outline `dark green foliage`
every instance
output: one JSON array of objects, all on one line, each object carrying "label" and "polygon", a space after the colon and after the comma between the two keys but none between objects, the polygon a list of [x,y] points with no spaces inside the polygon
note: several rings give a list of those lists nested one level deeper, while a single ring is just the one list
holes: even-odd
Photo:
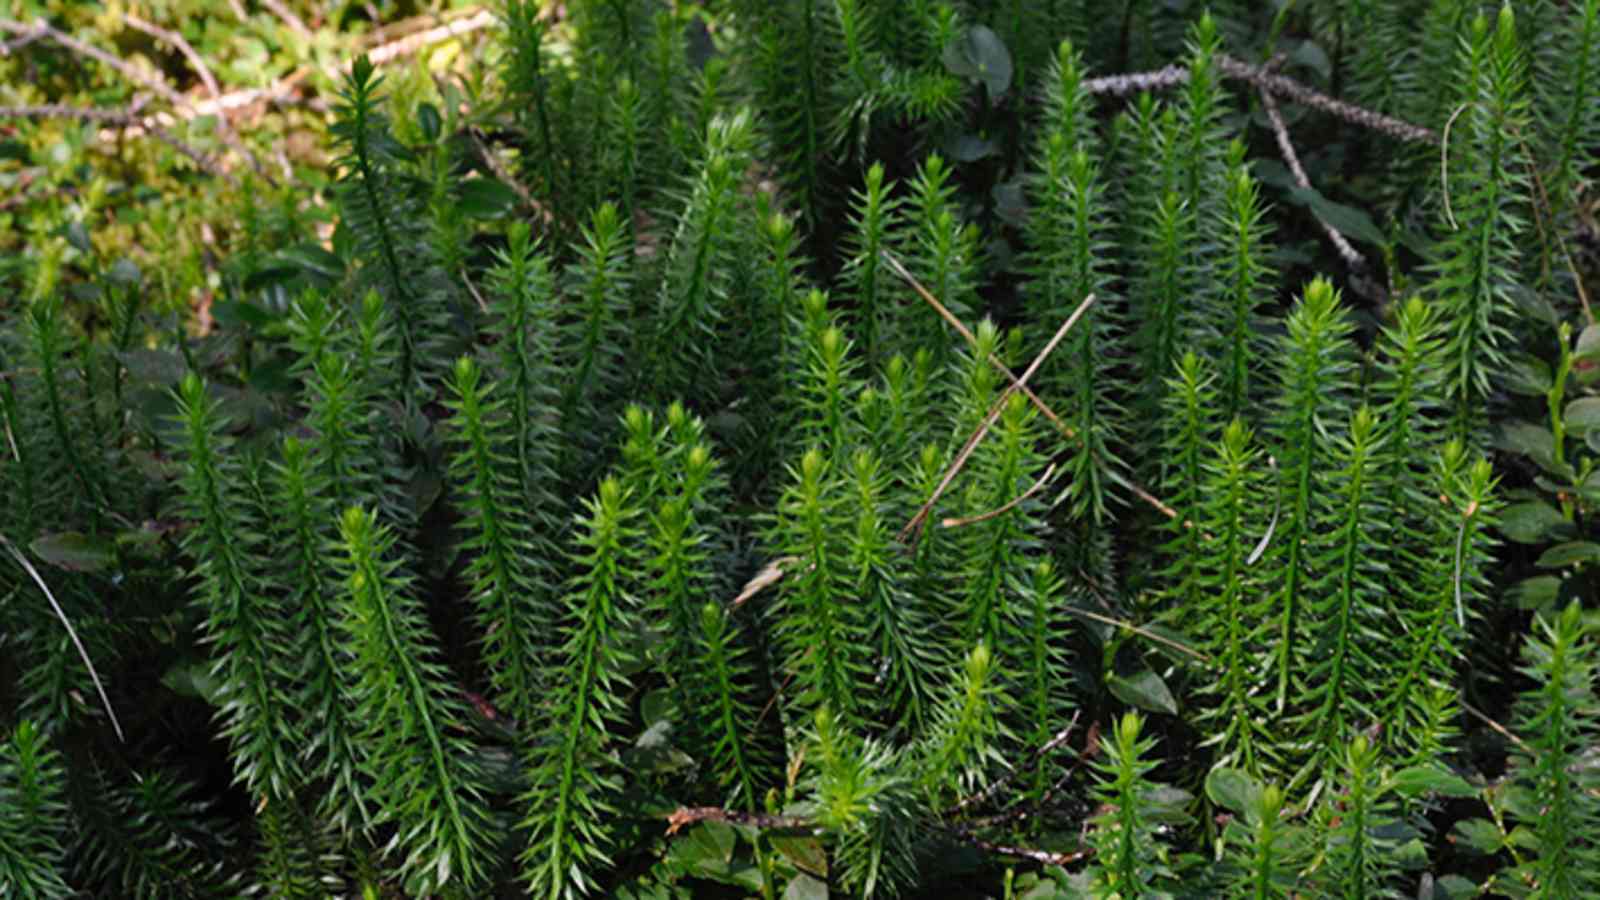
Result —
[{"label": "dark green foliage", "polygon": [[785,573],[775,611],[774,631],[782,660],[781,668],[794,683],[788,695],[796,717],[803,718],[807,711],[825,708],[841,723],[859,723],[862,712],[855,686],[871,677],[866,649],[872,647],[860,604],[843,602],[854,586],[845,542],[850,533],[849,484],[826,455],[814,447],[803,453],[798,467],[790,469],[770,541],[774,556],[784,559]]},{"label": "dark green foliage", "polygon": [[565,599],[561,646],[555,660],[563,677],[551,679],[551,693],[541,714],[542,729],[530,730],[523,753],[530,787],[518,802],[524,811],[519,829],[527,834],[526,850],[521,854],[522,878],[533,895],[554,898],[578,896],[592,890],[599,869],[609,860],[611,845],[608,822],[617,812],[616,797],[622,786],[614,759],[607,759],[606,747],[622,723],[621,690],[624,670],[632,655],[626,639],[638,616],[638,598],[625,592],[627,548],[636,539],[637,502],[615,478],[603,479],[594,498],[585,502],[585,511],[572,548],[573,562],[580,568]]},{"label": "dark green foliage", "polygon": [[1341,748],[1338,774],[1330,781],[1329,794],[1324,798],[1314,827],[1321,838],[1324,853],[1320,870],[1313,873],[1321,896],[1349,898],[1390,898],[1404,896],[1400,874],[1409,862],[1416,862],[1415,845],[1405,846],[1416,832],[1400,819],[1392,774],[1381,764],[1379,746],[1364,735],[1356,735],[1347,747]]},{"label": "dark green foliage", "polygon": [[1274,622],[1269,593],[1262,590],[1262,574],[1249,555],[1258,531],[1263,533],[1268,524],[1259,521],[1260,496],[1271,489],[1260,476],[1260,451],[1249,428],[1237,417],[1229,424],[1203,460],[1202,504],[1189,508],[1191,517],[1177,527],[1184,532],[1177,540],[1178,565],[1188,568],[1188,604],[1181,607],[1187,632],[1198,635],[1215,668],[1199,689],[1205,699],[1198,716],[1217,766],[1233,766],[1258,777],[1282,765],[1280,739],[1267,729]]},{"label": "dark green foliage", "polygon": [[1043,348],[1064,318],[1091,294],[1096,298],[1042,373],[1039,382],[1052,396],[1064,398],[1062,414],[1075,435],[1076,448],[1064,467],[1070,481],[1067,498],[1072,516],[1100,523],[1108,516],[1107,482],[1125,468],[1114,449],[1125,429],[1122,407],[1112,391],[1114,367],[1121,361],[1118,298],[1113,294],[1106,259],[1111,234],[1092,129],[1088,121],[1090,99],[1082,87],[1080,65],[1071,44],[1063,44],[1046,83],[1048,104],[1035,161],[1035,206],[1029,220],[1032,250],[1030,304],[1035,348]]},{"label": "dark green foliage", "polygon": [[0,748],[0,883],[20,898],[67,898],[74,894],[63,879],[66,857],[67,808],[63,800],[64,775],[59,754],[50,748],[46,736],[30,722],[23,720]]},{"label": "dark green foliage", "polygon": [[1392,554],[1389,523],[1385,520],[1377,428],[1371,409],[1363,405],[1352,414],[1347,431],[1333,437],[1330,464],[1338,467],[1324,483],[1324,489],[1333,495],[1328,517],[1317,523],[1310,566],[1320,580],[1314,587],[1317,597],[1305,607],[1311,639],[1308,664],[1303,668],[1304,688],[1297,694],[1311,705],[1303,724],[1310,741],[1311,759],[1303,777],[1315,777],[1319,768],[1326,773],[1339,735],[1349,734],[1375,715],[1382,674],[1396,664],[1383,637],[1384,580]]},{"label": "dark green foliage", "polygon": [[1292,692],[1299,697],[1297,682],[1309,632],[1306,606],[1327,570],[1310,540],[1326,520],[1334,502],[1328,484],[1333,450],[1325,435],[1337,428],[1338,408],[1349,391],[1352,363],[1349,342],[1350,323],[1332,284],[1320,278],[1310,283],[1287,320],[1288,333],[1282,340],[1277,358],[1279,391],[1267,433],[1277,464],[1281,517],[1263,564],[1268,567],[1275,590],[1272,614],[1278,623],[1272,676],[1276,681],[1276,707],[1282,712]]},{"label": "dark green foliage", "polygon": [[1448,232],[1442,244],[1435,292],[1446,307],[1450,332],[1445,349],[1451,373],[1445,387],[1452,403],[1452,430],[1457,437],[1479,444],[1484,404],[1494,382],[1506,369],[1512,335],[1509,330],[1528,219],[1530,187],[1524,143],[1517,138],[1529,130],[1525,64],[1510,6],[1504,6],[1494,24],[1481,14],[1472,24],[1470,39],[1463,44],[1460,60],[1462,101],[1465,107],[1448,169],[1451,181]]},{"label": "dark green foliage", "polygon": [[1170,851],[1157,837],[1165,822],[1182,818],[1181,804],[1187,797],[1182,792],[1157,787],[1149,778],[1155,764],[1148,758],[1156,743],[1143,735],[1145,720],[1139,714],[1130,712],[1114,725],[1102,746],[1104,758],[1094,764],[1098,775],[1095,796],[1105,806],[1096,819],[1090,839],[1096,850],[1096,861],[1090,873],[1089,895],[1104,898],[1142,896],[1166,891],[1173,885],[1176,874],[1169,859]]},{"label": "dark green foliage", "polygon": [[263,534],[257,533],[243,511],[243,486],[237,458],[223,437],[223,420],[216,403],[207,396],[205,383],[191,374],[181,385],[180,407],[187,444],[188,474],[184,487],[187,512],[199,525],[188,534],[188,552],[198,561],[194,576],[206,623],[205,634],[219,661],[216,672],[224,722],[222,733],[233,743],[237,776],[252,794],[261,794],[270,802],[290,796],[301,780],[296,752],[300,738],[292,722],[287,688],[294,676],[293,661],[284,652],[290,643],[284,630],[289,610],[262,586]]},{"label": "dark green foliage", "polygon": [[494,399],[494,386],[485,384],[476,363],[464,356],[454,370],[453,426],[458,446],[450,467],[465,508],[463,550],[473,555],[467,566],[480,634],[486,635],[482,658],[489,671],[494,703],[517,719],[527,721],[537,712],[545,684],[540,662],[549,655],[548,637],[556,616],[547,566],[535,567],[536,524],[518,478],[518,435],[512,430],[515,424],[504,404]]},{"label": "dark green foliage", "polygon": [[1593,639],[1581,608],[1574,603],[1552,617],[1541,616],[1536,623],[1536,637],[1524,645],[1524,671],[1536,684],[1519,700],[1517,724],[1523,740],[1513,752],[1513,781],[1508,804],[1520,822],[1518,829],[1530,856],[1508,875],[1526,886],[1528,897],[1580,897],[1599,889],[1593,842],[1600,819],[1594,792],[1595,774],[1581,757],[1592,744],[1600,712],[1593,690],[1595,659]]},{"label": "dark green foliage", "polygon": [[[102,255],[152,210],[131,158],[82,166],[0,136],[0,184],[24,188],[34,223],[0,202],[36,259],[0,267],[13,298],[0,338],[0,869],[0,895],[135,897],[850,896],[1582,896],[1594,892],[1592,638],[1581,606],[1600,584],[1600,328],[1579,320],[1595,290],[1590,251],[1597,4],[1536,0],[1489,18],[1462,0],[1304,4],[743,0],[513,2],[480,38],[503,43],[494,72],[441,50],[419,64],[356,62],[330,110],[333,172],[274,190],[248,181],[225,239],[197,239],[187,275]],[[31,67],[11,104],[73,77],[20,31],[5,38]],[[1305,174],[1290,171],[1257,94],[1273,91]],[[149,130],[96,122],[51,137],[66,148]],[[168,80],[188,63],[123,35]],[[175,138],[206,144],[205,119],[174,114]],[[1427,133],[1317,99],[1307,90],[1403,118]],[[1323,229],[1337,226],[1369,261],[1351,264]],[[315,77],[290,107],[320,115]]]},{"label": "dark green foliage", "polygon": [[368,794],[377,810],[373,825],[395,829],[390,849],[399,856],[397,867],[409,891],[426,894],[459,884],[465,891],[484,881],[494,836],[488,814],[480,765],[460,732],[467,713],[449,689],[408,578],[400,575],[392,553],[394,538],[372,513],[352,506],[339,518],[346,598],[340,621],[353,670],[350,697],[365,716],[360,740],[364,771],[371,780]]}]

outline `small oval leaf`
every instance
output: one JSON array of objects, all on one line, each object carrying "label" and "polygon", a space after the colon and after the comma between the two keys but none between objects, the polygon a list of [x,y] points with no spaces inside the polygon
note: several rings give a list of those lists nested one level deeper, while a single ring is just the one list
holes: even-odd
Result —
[{"label": "small oval leaf", "polygon": [[93,572],[102,570],[114,564],[116,558],[114,548],[110,541],[76,532],[69,531],[43,535],[31,543],[30,550],[41,560],[70,571],[83,572]]},{"label": "small oval leaf", "polygon": [[1164,681],[1153,671],[1146,669],[1129,676],[1113,674],[1108,677],[1108,687],[1112,694],[1124,702],[1144,710],[1176,715],[1177,711],[1175,699]]}]

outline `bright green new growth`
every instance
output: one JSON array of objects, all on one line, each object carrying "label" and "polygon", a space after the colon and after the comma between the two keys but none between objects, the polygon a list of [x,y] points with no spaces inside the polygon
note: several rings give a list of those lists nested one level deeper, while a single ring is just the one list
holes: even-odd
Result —
[{"label": "bright green new growth", "polygon": [[490,849],[497,838],[484,797],[483,777],[461,730],[467,716],[459,699],[448,687],[421,608],[391,552],[396,540],[371,512],[353,506],[345,510],[339,521],[346,598],[341,621],[345,650],[354,665],[349,697],[366,715],[360,741],[377,826],[397,829],[392,846],[408,891],[426,894],[456,887],[469,891],[484,881]]},{"label": "bright green new growth", "polygon": [[599,869],[610,862],[611,840],[605,823],[614,815],[621,774],[605,753],[606,744],[621,726],[622,671],[632,658],[625,639],[636,623],[638,598],[625,592],[626,568],[635,562],[629,549],[636,539],[637,503],[616,478],[606,478],[586,504],[571,553],[578,572],[565,599],[562,641],[554,662],[564,677],[552,678],[541,718],[543,728],[529,731],[523,751],[529,787],[518,802],[524,812],[519,828],[527,837],[526,849],[520,856],[522,877],[531,894],[556,900],[590,893]]},{"label": "bright green new growth", "polygon": [[1529,896],[1543,898],[1588,896],[1600,888],[1593,840],[1600,829],[1600,807],[1595,794],[1600,781],[1583,759],[1600,725],[1600,707],[1593,690],[1596,662],[1594,640],[1582,609],[1575,602],[1554,616],[1542,616],[1536,621],[1537,638],[1524,645],[1524,671],[1537,685],[1525,693],[1518,704],[1517,726],[1524,741],[1514,751],[1513,785],[1508,804],[1520,823],[1516,829],[1532,856],[1508,875],[1530,887]]}]

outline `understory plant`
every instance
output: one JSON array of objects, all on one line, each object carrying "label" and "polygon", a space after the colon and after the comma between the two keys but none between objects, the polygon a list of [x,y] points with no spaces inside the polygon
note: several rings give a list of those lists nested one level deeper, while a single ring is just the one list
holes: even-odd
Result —
[{"label": "understory plant", "polygon": [[205,311],[175,322],[156,282],[113,262],[0,311],[0,722],[0,895],[547,897],[1585,896],[1599,879],[1590,766],[1600,412],[1600,333],[1588,309],[1596,3],[1415,3],[1173,9],[1159,4],[590,0],[499,9],[499,52],[464,79],[411,78],[378,55],[351,63],[329,114],[330,173],[322,190],[291,194],[331,223],[255,220]]}]

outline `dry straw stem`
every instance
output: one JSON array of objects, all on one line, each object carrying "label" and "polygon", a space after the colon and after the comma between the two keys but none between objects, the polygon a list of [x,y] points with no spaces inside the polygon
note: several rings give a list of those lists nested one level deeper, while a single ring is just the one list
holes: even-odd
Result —
[{"label": "dry straw stem", "polygon": [[6,536],[0,534],[0,542],[14,559],[28,574],[44,594],[54,613],[64,626],[73,645],[85,665],[119,740],[125,742],[125,736],[94,664],[71,622],[46,582],[32,564]]},{"label": "dry straw stem", "polygon": [[[882,260],[901,278],[972,346],[976,346],[976,336],[917,280],[899,260],[887,251],[881,251]],[[991,353],[987,358],[994,368],[1006,378],[1013,389],[1020,391],[1049,422],[1068,440],[1078,442],[1078,435],[1055,412],[1014,374],[999,357]],[[1177,512],[1146,490],[1115,472],[1108,470],[1107,477],[1170,519],[1178,516]]]},{"label": "dry straw stem", "polygon": [[998,417],[1012,394],[1021,389],[1025,389],[1026,383],[1095,300],[1095,294],[1089,294],[1063,323],[1021,377],[1007,387],[996,400],[983,421],[968,439],[936,488],[918,511],[897,536],[897,540],[909,549],[933,505],[944,493]]}]

